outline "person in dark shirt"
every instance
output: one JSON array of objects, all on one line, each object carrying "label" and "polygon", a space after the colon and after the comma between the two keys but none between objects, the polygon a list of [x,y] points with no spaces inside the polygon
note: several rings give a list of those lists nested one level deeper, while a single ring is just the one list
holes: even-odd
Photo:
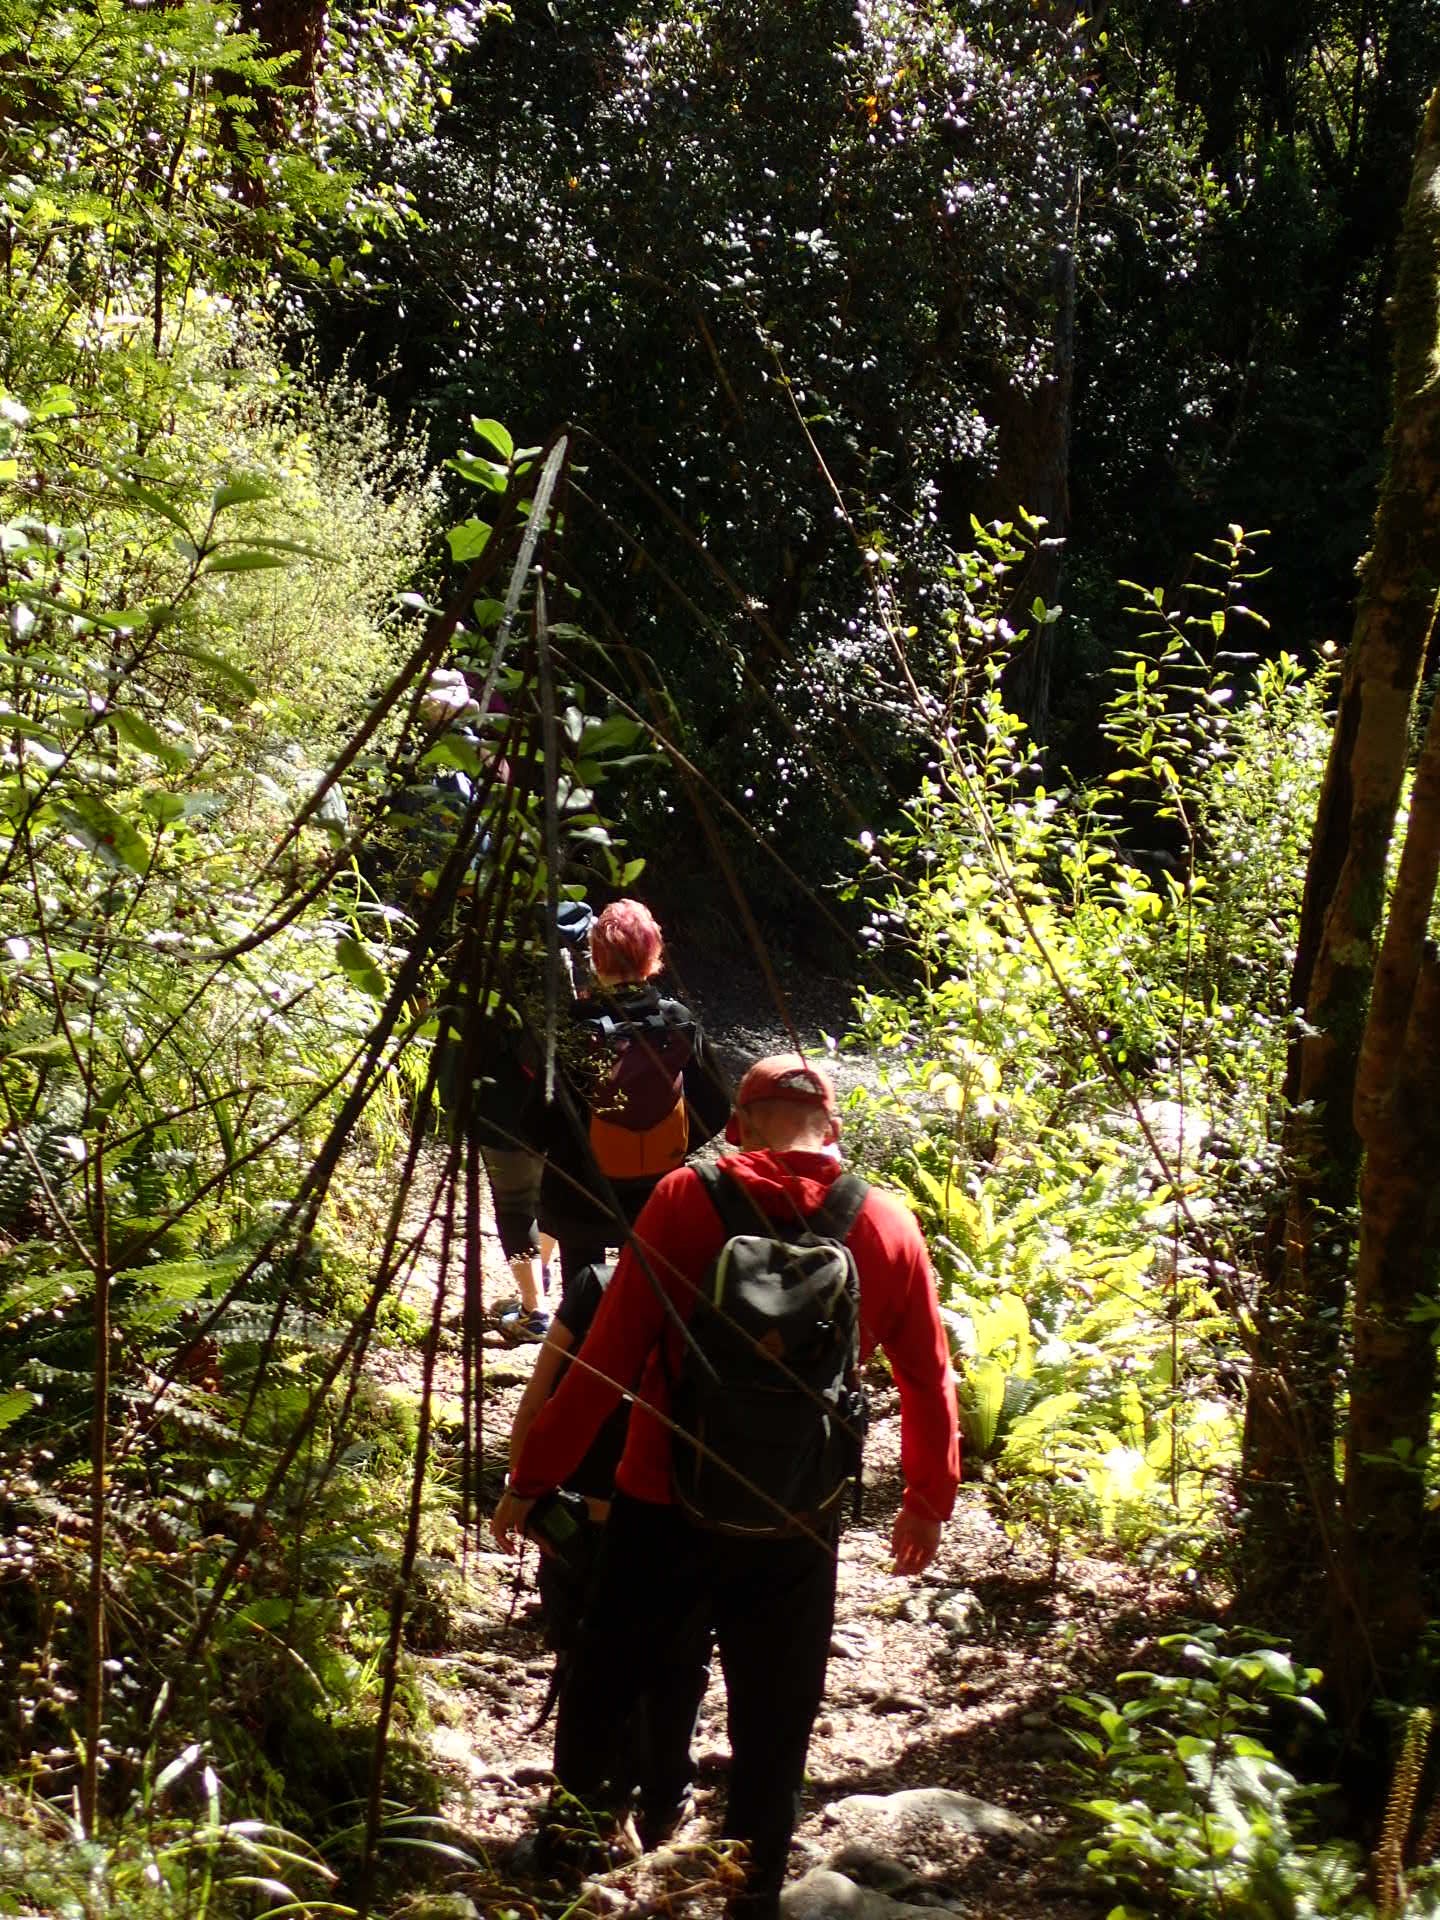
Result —
[{"label": "person in dark shirt", "polygon": [[[671,1836],[688,1814],[694,1770],[690,1746],[708,1683],[711,1634],[698,1614],[688,1630],[677,1632],[664,1660],[656,1662],[635,1705],[625,1742],[626,1767],[637,1796],[637,1836],[646,1851],[660,1845]],[[556,1692],[563,1686],[570,1655],[577,1642],[629,1423],[629,1403],[622,1400],[601,1425],[584,1457],[561,1484],[584,1497],[591,1521],[577,1565],[542,1550],[537,1584],[548,1641],[557,1656]],[[512,1473],[531,1425],[578,1355],[584,1366],[583,1341],[601,1305],[612,1269],[590,1266],[577,1273],[551,1324],[514,1417],[509,1442],[509,1460]]]}]

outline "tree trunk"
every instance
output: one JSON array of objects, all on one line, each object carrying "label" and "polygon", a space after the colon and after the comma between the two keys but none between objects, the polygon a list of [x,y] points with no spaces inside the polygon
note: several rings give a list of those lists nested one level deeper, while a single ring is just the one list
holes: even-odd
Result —
[{"label": "tree trunk", "polygon": [[1251,1380],[1241,1475],[1245,1517],[1240,1602],[1247,1616],[1287,1627],[1311,1645],[1323,1617],[1316,1605],[1320,1581],[1335,1570],[1335,1384],[1342,1357],[1342,1325],[1355,1239],[1353,1215],[1361,1148],[1352,1117],[1357,1067],[1384,896],[1386,863],[1407,756],[1409,727],[1440,571],[1440,386],[1435,379],[1440,282],[1440,99],[1438,92],[1427,107],[1404,218],[1392,315],[1395,368],[1393,412],[1372,550],[1363,564],[1360,596],[1310,858],[1292,985],[1292,1005],[1305,1013],[1288,1061],[1286,1138],[1291,1177],[1289,1204],[1257,1310],[1257,1352]]},{"label": "tree trunk", "polygon": [[1436,1362],[1430,1321],[1412,1318],[1417,1305],[1434,1297],[1440,1268],[1440,960],[1426,936],[1440,874],[1440,709],[1432,709],[1360,1056],[1353,1114],[1365,1149],[1359,1258],[1355,1278],[1354,1335],[1340,1579],[1333,1616],[1335,1635],[1331,1672],[1348,1719],[1358,1719],[1378,1691],[1397,1694],[1426,1623],[1421,1550],[1426,1531],[1424,1453],[1430,1438]]},{"label": "tree trunk", "polygon": [[[283,154],[290,147],[294,125],[311,126],[317,105],[316,82],[327,38],[328,0],[240,0],[240,25],[258,36],[262,55],[285,59],[278,87],[255,85],[253,132],[236,116],[226,118],[226,139],[240,158],[235,191],[243,204],[253,208],[264,207],[268,196],[263,154]],[[257,141],[263,153],[253,152]]]},{"label": "tree trunk", "polygon": [[1073,249],[1057,247],[1052,263],[1053,325],[1048,371],[1031,390],[1010,382],[992,405],[998,432],[998,458],[982,518],[1014,519],[1022,507],[1045,520],[1042,542],[1017,578],[1007,616],[1015,627],[1029,626],[1028,636],[1005,670],[1003,684],[1007,706],[1024,720],[1035,741],[1047,738],[1057,627],[1035,624],[1029,611],[1036,597],[1052,606],[1058,598],[1071,509],[1068,482],[1075,356],[1076,275]]},{"label": "tree trunk", "polygon": [[[289,112],[309,121],[316,106],[316,78],[326,39],[328,15],[327,0],[241,0],[240,21],[243,28],[257,33],[264,54],[276,58],[288,56],[281,77],[281,87],[289,92]],[[266,92],[263,98],[271,135],[278,146],[285,142],[286,95]]]}]

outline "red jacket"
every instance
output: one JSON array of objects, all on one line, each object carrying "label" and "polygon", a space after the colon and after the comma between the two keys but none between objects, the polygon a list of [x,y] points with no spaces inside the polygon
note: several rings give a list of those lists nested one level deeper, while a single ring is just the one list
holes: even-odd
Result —
[{"label": "red jacket", "polygon": [[[619,1490],[650,1503],[670,1503],[670,1435],[649,1409],[669,1412],[669,1377],[679,1369],[682,1343],[633,1247],[627,1245],[577,1359],[528,1432],[511,1482],[517,1496],[531,1497],[561,1483],[574,1469],[623,1392],[635,1392],[626,1447],[615,1479]],[[937,1521],[949,1517],[959,1477],[959,1443],[950,1358],[925,1247],[917,1223],[897,1199],[872,1188],[848,1238],[860,1279],[861,1360],[880,1344],[890,1361],[901,1398],[901,1461],[907,1508]],[[663,1178],[639,1215],[634,1231],[652,1271],[682,1319],[688,1319],[697,1290],[727,1235],[697,1176],[683,1167]],[[756,1150],[726,1158],[726,1173],[740,1179],[768,1216],[781,1221],[816,1212],[841,1166],[827,1153]]]}]

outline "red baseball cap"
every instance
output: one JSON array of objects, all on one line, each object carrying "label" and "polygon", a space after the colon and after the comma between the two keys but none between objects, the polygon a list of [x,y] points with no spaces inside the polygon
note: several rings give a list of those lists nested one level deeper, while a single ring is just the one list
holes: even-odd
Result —
[{"label": "red baseball cap", "polygon": [[725,1137],[730,1144],[740,1145],[738,1110],[752,1104],[765,1101],[780,1101],[806,1105],[821,1105],[829,1119],[838,1125],[838,1112],[833,1084],[823,1068],[805,1060],[799,1054],[779,1054],[764,1057],[753,1064],[744,1075],[733,1101],[734,1110],[727,1123]]}]

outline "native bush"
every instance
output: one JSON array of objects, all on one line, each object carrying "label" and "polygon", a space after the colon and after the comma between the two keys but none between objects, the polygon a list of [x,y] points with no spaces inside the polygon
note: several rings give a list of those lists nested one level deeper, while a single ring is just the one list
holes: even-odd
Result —
[{"label": "native bush", "polygon": [[0,1914],[41,1913],[67,1920],[190,1920],[190,1916],[324,1911],[337,1875],[299,1835],[255,1820],[227,1817],[221,1780],[196,1746],[189,1746],[147,1782],[141,1805],[123,1827],[101,1839],[87,1838],[79,1822],[32,1795],[0,1788]]},{"label": "native bush", "polygon": [[[326,565],[322,552],[263,517],[285,494],[253,468],[197,505],[183,487],[120,480],[80,539],[12,520],[4,585],[12,615],[0,878],[10,931],[0,984],[0,1093],[7,1241],[0,1249],[0,1488],[9,1520],[0,1629],[18,1657],[43,1640],[46,1693],[11,1694],[13,1742],[52,1792],[72,1777],[78,1676],[94,1672],[96,1561],[126,1602],[105,1633],[108,1713],[86,1723],[87,1746],[117,1808],[145,1765],[154,1702],[212,1739],[234,1768],[293,1802],[299,1788],[276,1767],[298,1724],[347,1726],[349,1790],[363,1786],[396,1570],[403,1556],[434,1612],[455,1550],[448,1488],[437,1508],[435,1454],[422,1452],[417,1554],[406,1543],[417,1435],[377,1409],[358,1372],[384,1298],[420,1258],[423,1232],[388,1238],[355,1121],[388,1100],[400,1125],[399,1059],[429,1053],[433,1027],[418,987],[434,992],[454,930],[433,918],[444,876],[430,869],[405,907],[384,904],[356,874],[363,837],[382,830],[390,801],[447,760],[507,796],[467,884],[491,886],[505,868],[516,916],[546,888],[541,794],[507,789],[475,748],[436,742],[404,717],[405,668],[373,716],[374,751],[356,757],[355,809],[303,817],[343,736],[333,720],[306,735],[318,762],[289,783],[271,771],[277,713],[298,714],[298,695],[263,697],[252,674],[268,634],[282,633],[294,659],[319,653],[326,637],[276,603],[273,623],[236,622],[230,577]],[[636,730],[587,718],[561,683],[556,847],[613,857],[591,791]],[[456,823],[435,856],[457,882]],[[430,921],[430,963],[409,943],[419,915]],[[103,1472],[104,1532],[95,1544],[96,1472]],[[521,672],[505,672],[513,709],[526,690]]]},{"label": "native bush", "polygon": [[[513,954],[535,936],[532,909],[594,873],[629,880],[594,795],[641,736],[627,716],[587,711],[577,666],[590,646],[560,585],[546,614],[562,448],[516,449],[498,422],[480,422],[469,474],[487,503],[449,538],[461,588],[440,558],[439,489],[414,442],[343,378],[319,385],[277,314],[345,232],[363,262],[370,232],[409,216],[373,162],[397,111],[422,132],[446,48],[493,8],[335,17],[328,67],[311,93],[223,6],[52,8],[0,2],[0,1064],[0,1766],[26,1787],[0,1799],[0,1902],[57,1912],[247,1913],[294,1893],[297,1912],[324,1908],[329,1880],[308,1841],[365,1872],[395,1819],[381,1784],[422,1810],[434,1799],[413,1745],[426,1713],[404,1651],[443,1636],[477,1472],[470,1414],[430,1393],[454,1221],[397,1201],[396,1154],[413,1174],[453,972],[468,965],[502,1018]],[[490,678],[499,696],[467,735],[438,732],[420,713],[429,670],[456,657]],[[365,1371],[372,1341],[420,1322],[424,1347],[405,1395],[375,1389]],[[228,1817],[233,1796],[308,1840]],[[454,1207],[458,1143],[435,1150]]]},{"label": "native bush", "polygon": [[[560,859],[621,871],[592,793],[639,729],[586,712],[568,674],[551,672],[555,734],[541,742],[533,660],[500,659],[517,617],[531,622],[530,540],[515,568],[539,469],[493,422],[486,491],[509,526],[494,556],[507,601],[462,596],[447,619],[429,605],[438,494],[412,445],[341,381],[322,389],[279,359],[239,257],[207,235],[181,263],[81,219],[73,168],[11,244],[3,299],[18,317],[0,396],[0,718],[0,891],[6,937],[0,963],[0,1625],[5,1675],[0,1751],[47,1796],[78,1789],[85,1833],[134,1804],[166,1724],[197,1733],[243,1790],[310,1822],[366,1787],[402,1565],[436,1629],[455,1552],[453,1446],[436,1451],[365,1389],[360,1370],[387,1298],[424,1257],[424,1230],[399,1220],[368,1162],[397,1148],[431,1074],[435,997],[457,946],[460,896],[488,890],[507,949]],[[458,626],[457,650],[494,671],[509,704],[504,747],[530,770],[528,785],[498,777],[499,755],[429,733],[416,716],[423,679]],[[183,6],[143,24],[122,9],[95,16],[96,35],[113,34],[136,124],[151,111],[147,58],[179,96],[205,79],[196,34],[226,39],[226,14]],[[154,130],[177,144],[175,205],[193,213],[229,160],[192,182],[187,142],[214,136],[213,114],[181,106]],[[126,165],[109,99],[94,107],[103,136],[75,162],[118,190]],[[259,224],[284,250],[324,208],[271,196]],[[55,163],[88,107],[68,68],[57,81]],[[429,823],[424,791],[450,773],[469,780],[475,801]],[[307,1794],[278,1760],[302,1722],[315,1762]],[[69,16],[27,40],[30,82],[75,26]],[[383,850],[405,839],[425,852],[401,885]],[[402,1727],[423,1710],[402,1676],[385,1713]],[[237,35],[227,82],[266,79]],[[452,554],[479,555],[477,520]],[[224,295],[202,277],[225,254]],[[133,306],[153,267],[155,308]]]},{"label": "native bush", "polygon": [[[1121,1702],[1098,1693],[1066,1699],[1077,1723],[1066,1729],[1081,1753],[1088,1794],[1075,1804],[1087,1830],[1086,1861],[1103,1884],[1124,1896],[1111,1920],[1126,1920],[1158,1910],[1245,1920],[1374,1912],[1361,1893],[1360,1861],[1354,1848],[1318,1840],[1312,1807],[1320,1795],[1300,1783],[1272,1752],[1276,1724],[1323,1716],[1310,1693],[1320,1674],[1300,1667],[1282,1650],[1225,1638],[1215,1627],[1199,1627],[1188,1634],[1164,1636],[1156,1644],[1182,1671],[1122,1673],[1120,1683],[1137,1689]],[[1416,1916],[1433,1910],[1424,1898],[1402,1910]]]},{"label": "native bush", "polygon": [[1305,674],[1289,655],[1258,666],[1232,644],[1251,615],[1240,594],[1255,576],[1248,539],[1234,528],[1171,608],[1162,594],[1133,589],[1142,620],[1139,645],[1121,658],[1104,724],[1116,758],[1109,778],[1083,787],[1054,782],[1001,700],[995,608],[1027,535],[1002,527],[963,566],[971,609],[951,625],[954,665],[929,776],[899,826],[861,841],[871,941],[903,984],[859,998],[855,1034],[881,1061],[879,1090],[856,1102],[928,1232],[962,1372],[960,1391],[968,1450],[1012,1520],[1041,1519],[1057,1551],[1062,1526],[1076,1522],[1192,1561],[1218,1512],[1235,1455],[1246,1305],[1266,1195],[1276,1177],[1275,1133],[1287,1022],[1288,961],[1303,879],[1306,837],[1327,741],[1327,673]]}]

